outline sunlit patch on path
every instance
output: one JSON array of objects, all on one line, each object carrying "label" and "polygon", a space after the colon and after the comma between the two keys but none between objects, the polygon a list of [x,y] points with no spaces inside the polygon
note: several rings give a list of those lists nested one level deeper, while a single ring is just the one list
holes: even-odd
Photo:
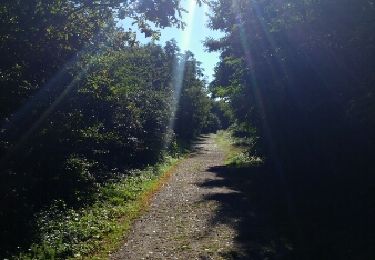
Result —
[{"label": "sunlit patch on path", "polygon": [[195,153],[179,165],[169,183],[155,196],[147,213],[136,222],[131,233],[120,251],[112,255],[112,259],[223,259],[230,255],[241,256],[241,245],[236,242],[237,232],[235,226],[238,220],[234,219],[230,222],[216,220],[222,209],[221,201],[214,199],[221,196],[239,196],[239,192],[224,186],[214,185],[225,180],[221,177],[218,177],[211,169],[222,166],[225,157],[224,153],[214,143],[212,136],[206,136],[197,141]]},{"label": "sunlit patch on path", "polygon": [[213,135],[207,135],[198,139],[191,156],[179,164],[170,180],[152,200],[149,210],[134,224],[133,228],[120,251],[112,255],[110,259],[280,259],[293,259],[293,246],[279,227],[285,227],[285,219],[280,208],[286,208],[280,201],[280,196],[272,182],[262,167],[235,168],[224,165],[226,153],[221,146],[215,144]]}]

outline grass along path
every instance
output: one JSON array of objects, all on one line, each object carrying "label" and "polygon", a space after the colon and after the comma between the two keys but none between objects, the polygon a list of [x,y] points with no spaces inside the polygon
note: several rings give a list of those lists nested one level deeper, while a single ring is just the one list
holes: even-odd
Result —
[{"label": "grass along path", "polygon": [[171,178],[152,200],[148,211],[137,220],[132,228],[131,232],[120,251],[112,255],[111,259],[223,259],[227,259],[232,256],[239,257],[244,256],[243,249],[236,239],[238,235],[236,227],[236,219],[231,219],[228,223],[226,218],[221,218],[223,205],[218,198],[227,196],[231,197],[241,195],[236,191],[224,186],[218,185],[223,179],[215,174],[215,168],[224,167],[226,152],[222,147],[215,142],[215,135],[209,135],[201,138],[197,143],[194,152],[191,157],[183,160],[175,169]]},{"label": "grass along path", "polygon": [[61,209],[62,205],[56,205],[56,209],[51,209],[40,216],[40,242],[34,244],[28,252],[20,254],[17,259],[110,259],[114,260],[167,259],[293,259],[294,244],[290,242],[289,227],[281,194],[273,176],[256,162],[251,166],[239,167],[235,165],[249,165],[247,161],[233,164],[230,158],[238,158],[238,154],[243,152],[242,147],[236,146],[228,133],[221,132],[217,134],[207,135],[198,140],[190,157],[179,160],[172,159],[165,163],[134,174],[121,182],[108,185],[100,189],[98,201],[89,208],[79,210]]},{"label": "grass along path", "polygon": [[165,162],[141,171],[133,172],[131,176],[125,178],[120,182],[108,184],[99,189],[96,202],[91,206],[80,210],[67,209],[63,202],[58,202],[53,206],[38,216],[40,238],[38,242],[34,243],[27,252],[23,252],[13,258],[21,259],[107,259],[109,254],[120,247],[121,243],[127,235],[132,223],[147,209],[150,199],[168,180],[180,159],[167,158]]},{"label": "grass along path", "polygon": [[224,163],[228,166],[239,167],[250,167],[262,164],[263,162],[261,158],[253,156],[249,156],[248,150],[251,145],[252,140],[248,138],[237,138],[233,136],[231,131],[218,131],[214,138],[215,142],[225,151],[226,155]]}]

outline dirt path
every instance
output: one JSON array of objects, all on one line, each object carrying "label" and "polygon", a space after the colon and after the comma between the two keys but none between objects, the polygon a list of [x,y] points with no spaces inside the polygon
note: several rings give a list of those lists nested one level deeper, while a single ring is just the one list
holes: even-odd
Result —
[{"label": "dirt path", "polygon": [[223,195],[234,195],[238,192],[227,187],[219,185],[206,185],[215,182],[219,182],[223,179],[217,176],[211,169],[222,166],[226,154],[214,143],[214,135],[204,136],[197,142],[195,151],[192,156],[179,164],[170,180],[153,199],[149,209],[134,225],[128,239],[120,251],[112,255],[110,259],[217,259],[240,258],[242,249],[236,242],[236,219],[221,221],[217,217],[222,209],[219,201],[211,198]]}]

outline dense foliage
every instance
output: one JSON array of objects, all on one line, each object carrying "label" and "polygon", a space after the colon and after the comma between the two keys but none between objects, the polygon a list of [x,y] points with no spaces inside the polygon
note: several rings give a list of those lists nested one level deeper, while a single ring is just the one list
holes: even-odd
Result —
[{"label": "dense foliage", "polygon": [[238,125],[259,137],[257,150],[273,168],[287,194],[291,217],[295,220],[299,259],[370,259],[374,256],[373,217],[375,180],[372,159],[375,146],[375,102],[374,98],[375,38],[375,2],[366,0],[326,1],[299,1],[239,0],[229,1],[211,1],[212,13],[210,25],[213,29],[220,29],[227,34],[220,40],[208,39],[206,43],[210,50],[221,50],[221,63],[216,67],[215,78],[211,85],[213,94],[229,103]]},{"label": "dense foliage", "polygon": [[[168,42],[164,48],[152,43],[141,47],[136,41],[134,33],[115,27],[116,19],[128,18],[133,20],[147,37],[157,37],[158,33],[147,24],[151,22],[160,27],[173,26],[184,27],[177,13],[181,11],[178,1],[64,1],[35,0],[31,1],[3,1],[0,5],[0,121],[0,240],[2,249],[0,256],[18,246],[28,245],[31,236],[35,236],[36,213],[46,208],[56,200],[62,200],[70,207],[80,207],[91,203],[100,186],[125,174],[129,169],[143,167],[161,160],[166,153],[178,151],[177,142],[188,143],[205,128],[207,113],[211,108],[198,63],[190,53],[181,54],[174,41]],[[181,88],[176,80],[176,71],[182,73],[183,78],[181,102],[177,102],[176,89]],[[189,124],[189,128],[179,128],[180,123]]]}]

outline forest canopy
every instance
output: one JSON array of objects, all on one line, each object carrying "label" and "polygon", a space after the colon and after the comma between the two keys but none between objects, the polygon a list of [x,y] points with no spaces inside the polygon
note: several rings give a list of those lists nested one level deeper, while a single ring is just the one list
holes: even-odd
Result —
[{"label": "forest canopy", "polygon": [[[108,0],[104,1],[36,0],[32,1],[2,1],[0,5],[0,122],[0,203],[1,257],[27,242],[35,235],[35,214],[57,200],[62,200],[70,207],[81,207],[89,204],[99,187],[124,175],[132,169],[139,168],[161,161],[166,156],[178,153],[206,128],[212,105],[201,70],[192,53],[180,51],[175,41],[171,40],[162,46],[155,43],[141,44],[136,41],[135,33],[116,26],[117,19],[129,18],[147,38],[157,33],[149,24],[161,28],[171,26],[184,27],[181,17],[185,12],[176,0],[157,1],[126,1]],[[190,124],[187,130],[182,124]],[[22,229],[23,239],[18,235]]]},{"label": "forest canopy", "polygon": [[[7,257],[28,249],[33,241],[40,240],[37,217],[59,203],[72,210],[88,207],[98,196],[98,190],[130,176],[134,169],[144,169],[183,152],[200,134],[230,127],[234,136],[248,139],[246,156],[259,159],[261,166],[285,197],[289,219],[294,220],[290,232],[294,237],[298,259],[371,259],[374,254],[374,226],[375,168],[372,162],[375,148],[375,1],[369,0],[195,0],[198,5],[209,5],[209,28],[225,33],[221,39],[206,38],[205,45],[208,51],[218,51],[220,55],[212,82],[206,82],[200,63],[191,51],[181,51],[175,39],[157,45],[162,29],[168,27],[186,28],[183,17],[187,12],[178,0],[3,0],[0,4],[0,163],[0,257]],[[125,30],[117,24],[126,18],[136,29]],[[63,259],[74,256],[72,249],[63,249],[59,257]],[[137,32],[152,40],[144,45],[137,41]]]},{"label": "forest canopy", "polygon": [[[301,259],[371,259],[369,251],[373,250],[374,241],[365,230],[373,228],[373,209],[375,185],[373,159],[375,143],[375,41],[375,1],[359,0],[300,1],[236,0],[231,1],[219,0],[210,2],[212,11],[210,22],[211,28],[225,32],[225,36],[219,40],[207,39],[206,45],[210,51],[219,50],[222,55],[209,88],[214,96],[227,101],[239,128],[238,133],[257,136],[257,143],[253,152],[264,157],[284,188],[292,217],[301,222],[296,235],[300,240]],[[336,250],[341,242],[350,244],[348,249]],[[365,248],[363,254],[358,252],[358,248]],[[354,242],[352,237],[362,237]],[[353,226],[347,229],[345,225]]]}]

